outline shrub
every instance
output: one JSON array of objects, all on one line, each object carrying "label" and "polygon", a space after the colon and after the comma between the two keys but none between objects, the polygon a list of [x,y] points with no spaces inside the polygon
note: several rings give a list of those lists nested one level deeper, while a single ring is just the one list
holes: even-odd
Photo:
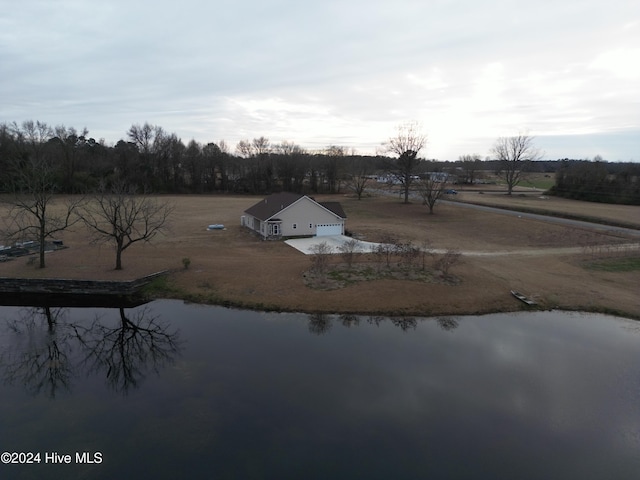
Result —
[{"label": "shrub", "polygon": [[316,273],[321,275],[325,274],[328,267],[329,259],[329,255],[332,251],[331,247],[325,242],[320,243],[315,245],[311,248],[312,253],[311,258],[312,266],[312,270]]},{"label": "shrub", "polygon": [[436,261],[434,267],[442,272],[443,276],[446,277],[449,275],[449,271],[451,267],[460,261],[461,257],[461,253],[455,250],[449,249]]},{"label": "shrub", "polygon": [[343,259],[349,268],[351,268],[353,263],[355,253],[357,248],[358,242],[354,239],[350,239],[341,245],[337,247]]}]

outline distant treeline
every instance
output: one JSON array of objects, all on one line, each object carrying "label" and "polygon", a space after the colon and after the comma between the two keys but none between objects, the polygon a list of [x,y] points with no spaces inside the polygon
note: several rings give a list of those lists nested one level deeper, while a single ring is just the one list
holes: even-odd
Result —
[{"label": "distant treeline", "polygon": [[550,194],[563,197],[596,202],[640,205],[640,164],[634,163],[613,163],[601,161],[564,160],[559,162],[559,167],[557,171],[555,185],[550,189]]},{"label": "distant treeline", "polygon": [[356,174],[372,174],[381,169],[385,161],[384,157],[355,155],[338,146],[329,146],[320,153],[310,153],[294,143],[286,142],[275,144],[263,137],[240,141],[232,151],[224,141],[202,144],[192,140],[185,145],[176,134],[166,132],[162,127],[145,124],[132,126],[127,133],[127,137],[110,146],[89,137],[88,132],[62,126],[51,127],[44,123],[28,121],[21,124],[0,124],[0,190],[9,192],[16,166],[29,159],[44,161],[55,169],[57,189],[62,193],[80,193],[97,188],[100,183],[124,180],[148,192],[163,193],[228,193],[261,194],[283,191],[321,193],[337,193],[345,184],[345,180]]},{"label": "distant treeline", "polygon": [[[203,144],[191,139],[186,145],[175,133],[168,133],[162,127],[148,124],[131,126],[125,137],[112,146],[91,138],[86,129],[80,131],[62,126],[53,127],[43,122],[26,121],[21,123],[0,124],[0,191],[7,192],[13,188],[15,172],[29,159],[44,162],[54,171],[56,188],[60,193],[82,193],[94,190],[102,184],[123,180],[147,192],[164,193],[215,193],[266,194],[281,191],[304,193],[338,193],[360,183],[362,179],[380,176],[388,178],[394,167],[394,159],[383,154],[374,156],[358,155],[344,147],[331,145],[319,152],[309,152],[293,142],[274,143],[263,137],[243,140],[231,147],[224,141]],[[535,161],[522,165],[527,171],[558,175],[551,194],[586,200],[640,204],[639,164],[564,159],[559,161]],[[416,175],[427,172],[448,172],[450,180],[460,183],[475,183],[500,171],[501,163],[494,160],[481,160],[480,155],[465,155],[454,161],[421,160],[411,174]]]}]

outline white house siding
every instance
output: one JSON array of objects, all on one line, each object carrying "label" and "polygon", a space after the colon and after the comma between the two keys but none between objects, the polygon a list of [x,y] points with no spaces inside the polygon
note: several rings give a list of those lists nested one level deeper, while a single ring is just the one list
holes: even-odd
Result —
[{"label": "white house siding", "polygon": [[283,210],[276,215],[282,222],[282,236],[308,236],[316,234],[316,226],[319,224],[343,224],[343,220],[325,208],[315,203],[306,197],[302,197],[301,199]]},{"label": "white house siding", "polygon": [[241,225],[259,233],[265,228],[260,220],[250,215],[246,214],[241,217]]}]

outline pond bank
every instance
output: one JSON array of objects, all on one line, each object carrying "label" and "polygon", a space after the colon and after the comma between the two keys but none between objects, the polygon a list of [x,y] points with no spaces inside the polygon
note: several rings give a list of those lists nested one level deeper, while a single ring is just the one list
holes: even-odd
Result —
[{"label": "pond bank", "polygon": [[0,278],[0,304],[7,305],[56,306],[105,306],[118,305],[135,306],[146,302],[143,291],[150,283],[159,278],[168,274],[168,271],[161,271],[128,281],[116,281],[76,279],[46,278]]},{"label": "pond bank", "polygon": [[[189,303],[255,311],[286,313],[302,313],[314,315],[334,314],[339,315],[355,315],[397,317],[451,317],[502,313],[547,311],[558,311],[606,314],[631,319],[640,320],[640,314],[634,311],[611,308],[607,306],[582,303],[548,304],[542,303],[535,306],[528,306],[513,297],[510,291],[505,291],[498,301],[492,297],[485,302],[478,302],[472,307],[466,306],[461,309],[445,305],[430,305],[426,308],[404,307],[398,307],[386,309],[358,309],[338,307],[335,303],[332,309],[306,308],[298,306],[293,302],[270,302],[252,301],[249,295],[243,298],[233,298],[220,296],[213,292],[204,293],[188,290],[178,286],[174,276],[166,275],[153,280],[143,291],[148,298],[155,300],[179,300]],[[330,293],[339,295],[339,291],[334,290]]]}]

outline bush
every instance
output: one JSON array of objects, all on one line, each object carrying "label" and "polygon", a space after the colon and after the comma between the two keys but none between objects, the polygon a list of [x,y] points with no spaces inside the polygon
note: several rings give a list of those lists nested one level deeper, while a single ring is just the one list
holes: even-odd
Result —
[{"label": "bush", "polygon": [[320,274],[325,274],[328,267],[329,259],[329,255],[332,251],[331,247],[325,242],[320,243],[315,245],[311,248],[312,253],[311,257],[312,265],[312,269],[315,273]]},{"label": "bush", "polygon": [[444,277],[448,277],[450,268],[459,262],[461,258],[461,253],[455,250],[449,249],[435,262],[434,268],[441,271]]},{"label": "bush", "polygon": [[354,257],[358,244],[357,240],[351,239],[341,245],[337,247],[343,259],[349,268],[351,268],[353,263]]}]

